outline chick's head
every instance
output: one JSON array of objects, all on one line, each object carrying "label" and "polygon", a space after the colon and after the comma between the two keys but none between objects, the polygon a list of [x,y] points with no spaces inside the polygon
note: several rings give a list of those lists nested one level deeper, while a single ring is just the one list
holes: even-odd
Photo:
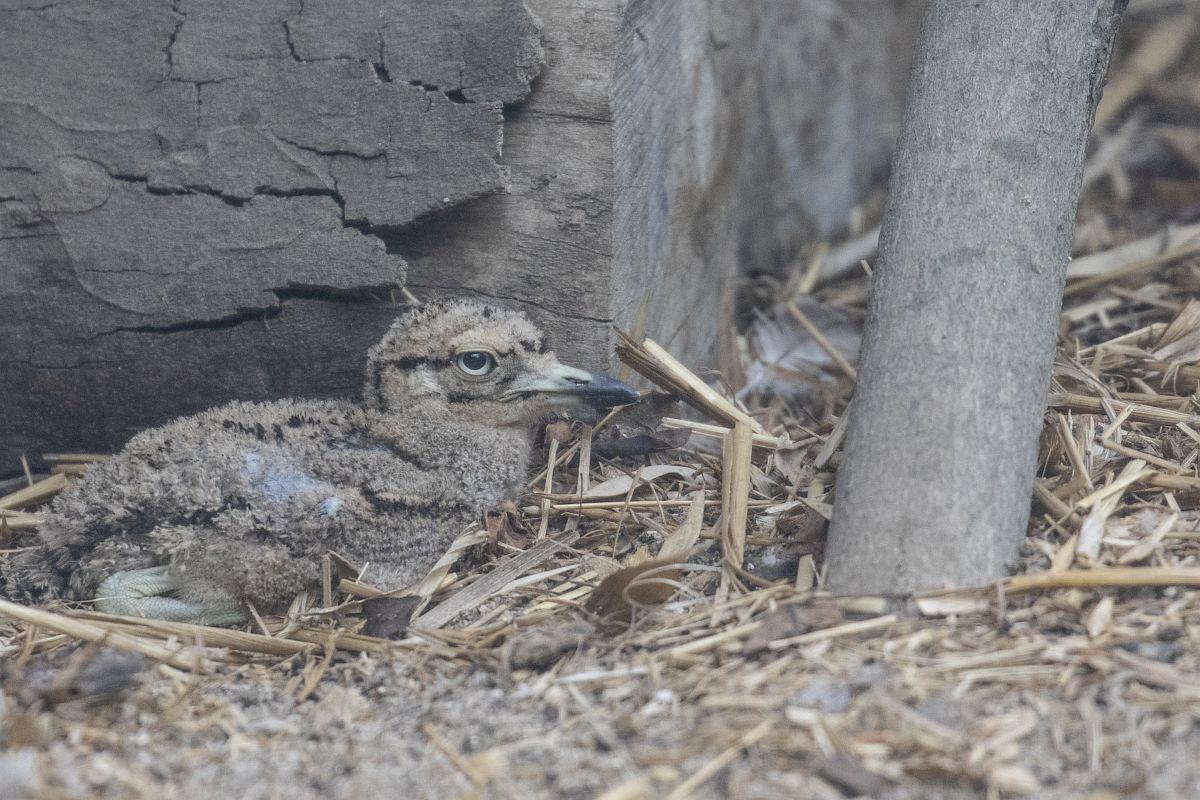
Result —
[{"label": "chick's head", "polygon": [[545,334],[522,313],[466,300],[427,304],[396,321],[380,343],[369,351],[364,397],[369,407],[379,411],[401,414],[420,403],[451,416],[499,426],[526,425],[552,408],[582,405],[605,407],[634,402],[638,395],[630,387],[602,373],[595,373],[561,364],[547,343]]}]

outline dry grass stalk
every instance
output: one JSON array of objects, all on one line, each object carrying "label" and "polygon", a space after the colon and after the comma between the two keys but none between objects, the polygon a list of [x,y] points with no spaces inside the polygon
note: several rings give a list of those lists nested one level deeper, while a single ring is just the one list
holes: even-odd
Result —
[{"label": "dry grass stalk", "polygon": [[133,652],[180,669],[210,674],[215,668],[215,664],[196,652],[191,652],[183,648],[171,648],[150,640],[120,632],[113,626],[90,622],[0,599],[0,614],[16,619],[38,628],[55,631],[77,639]]},{"label": "dry grass stalk", "polygon": [[1100,437],[1100,444],[1110,451],[1160,467],[1172,473],[1179,473],[1185,471],[1182,466],[1174,462],[1124,446],[1108,438]]},{"label": "dry grass stalk", "polygon": [[1115,497],[1119,499],[1120,495],[1130,486],[1151,474],[1150,470],[1144,469],[1146,461],[1135,459],[1126,465],[1118,479],[1082,498],[1075,504],[1077,508],[1089,508],[1098,504],[1105,500],[1110,500]]},{"label": "dry grass stalk", "polygon": [[639,344],[619,330],[618,354],[624,362],[667,391],[677,395],[730,427],[723,440],[722,505],[724,522],[723,557],[729,568],[724,571],[722,582],[725,587],[734,580],[734,575],[743,563],[750,487],[749,475],[754,434],[765,434],[759,423],[707,385],[656,343],[648,338]]},{"label": "dry grass stalk", "polygon": [[240,653],[284,657],[312,651],[316,645],[354,652],[379,652],[390,643],[384,640],[359,634],[322,628],[283,630],[280,635],[257,634],[233,629],[105,614],[88,611],[72,612],[71,617],[92,621],[141,636],[190,642],[199,647],[224,648]]},{"label": "dry grass stalk", "polygon": [[487,532],[478,528],[471,528],[461,534],[451,545],[422,581],[412,588],[411,593],[424,598],[430,598],[443,584],[455,563],[466,550],[487,541]]},{"label": "dry grass stalk", "polygon": [[[559,447],[558,439],[552,439],[549,445],[543,492],[548,493],[553,490],[555,463]],[[542,501],[541,508],[541,515],[537,535],[538,540],[545,539],[548,531],[550,511],[550,500],[547,498]]]},{"label": "dry grass stalk", "polygon": [[558,538],[542,541],[511,557],[487,575],[458,592],[436,607],[413,620],[413,628],[434,629],[442,627],[464,612],[473,609],[526,572],[542,563],[556,552],[573,544],[578,540],[580,534],[567,532]]},{"label": "dry grass stalk", "polygon": [[333,563],[330,555],[326,552],[321,559],[321,602],[323,608],[329,608],[333,606]]},{"label": "dry grass stalk", "polygon": [[[750,473],[752,444],[750,426],[739,422],[735,424],[725,442],[724,451],[724,466],[722,474],[722,505],[724,512],[723,560],[726,565],[735,568],[740,568],[744,561],[745,542],[748,517],[748,504],[750,489]],[[725,577],[729,579],[728,570]]]},{"label": "dry grass stalk", "polygon": [[898,617],[892,613],[876,618],[848,623],[807,633],[792,637],[771,641],[767,646],[769,650],[778,650],[840,637],[860,634],[890,627],[896,624]]},{"label": "dry grass stalk", "polygon": [[1086,347],[1079,350],[1077,354],[1078,358],[1086,358],[1094,355],[1103,348],[1126,344],[1137,345],[1156,341],[1167,327],[1167,323],[1155,323],[1111,338],[1099,344]]},{"label": "dry grass stalk", "polygon": [[[579,457],[575,489],[577,495],[581,497],[586,495],[591,485],[593,430],[592,426],[584,424],[581,430],[579,440]],[[571,531],[577,530],[581,516],[571,516],[566,523],[565,530]]]},{"label": "dry grass stalk", "polygon": [[142,637],[165,640],[172,639],[193,644],[198,647],[227,648],[240,652],[285,657],[312,650],[312,645],[288,639],[231,629],[144,618],[126,617],[88,611],[71,612],[71,618],[84,620]]},{"label": "dry grass stalk", "polygon": [[339,580],[337,591],[360,599],[368,599],[385,596],[387,593],[367,584],[344,578]]},{"label": "dry grass stalk", "polygon": [[716,755],[706,764],[667,795],[666,800],[685,800],[693,796],[698,788],[723,769],[744,750],[764,738],[773,729],[773,721],[764,720],[738,738],[734,744]]},{"label": "dry grass stalk", "polygon": [[426,722],[421,724],[421,730],[431,742],[469,781],[477,789],[484,789],[488,782],[487,777],[477,770],[471,762],[453,747],[450,743],[437,729],[432,723]]},{"label": "dry grass stalk", "polygon": [[1089,488],[1094,488],[1091,476],[1067,418],[1062,413],[1055,413],[1058,432],[1066,453],[1077,474],[1084,478]]},{"label": "dry grass stalk", "polygon": [[652,796],[652,784],[649,778],[645,776],[636,776],[610,789],[606,790],[595,798],[595,800],[645,800]]},{"label": "dry grass stalk", "polygon": [[[573,512],[608,509],[608,510],[623,509],[650,510],[689,507],[693,501],[681,499],[667,499],[665,500],[624,500],[602,501],[582,501],[555,503],[551,505],[552,510],[566,512]],[[720,505],[718,500],[705,501],[705,505]],[[561,499],[559,495],[555,499]]]},{"label": "dry grass stalk", "polygon": [[108,459],[107,455],[99,454],[77,453],[43,453],[42,460],[52,463],[95,463],[104,461]]},{"label": "dry grass stalk", "polygon": [[1119,113],[1149,85],[1177,61],[1193,41],[1197,18],[1192,13],[1183,13],[1166,18],[1155,27],[1129,56],[1123,68],[1109,82],[1096,110],[1094,125],[1099,128],[1116,118]]},{"label": "dry grass stalk", "polygon": [[648,339],[639,344],[623,332],[618,331],[617,353],[622,361],[664,390],[679,397],[701,411],[729,426],[739,422],[749,425],[754,433],[765,434],[760,424],[709,386],[652,340]]},{"label": "dry grass stalk", "polygon": [[1014,576],[1004,581],[1006,592],[1013,593],[1063,588],[1136,587],[1177,586],[1200,587],[1200,568],[1178,567],[1112,567]]},{"label": "dry grass stalk", "polygon": [[51,476],[36,482],[34,484],[6,495],[0,498],[0,509],[12,510],[34,505],[45,501],[63,489],[67,484],[67,477],[61,474]]},{"label": "dry grass stalk", "polygon": [[1188,491],[1195,491],[1200,490],[1200,478],[1187,476],[1173,475],[1165,475],[1157,473],[1150,473],[1145,479],[1145,485],[1165,490]]},{"label": "dry grass stalk", "polygon": [[286,634],[290,639],[310,645],[318,645],[325,647],[331,645],[338,649],[352,652],[371,653],[379,653],[398,645],[399,643],[361,634],[348,632],[332,632],[328,630],[299,628]]},{"label": "dry grass stalk", "polygon": [[[691,430],[693,433],[710,438],[721,439],[728,435],[731,429],[728,427],[668,417],[664,417],[661,421],[663,427],[673,429]],[[773,450],[785,444],[805,444],[804,440],[792,442],[783,437],[760,433],[753,433],[752,438],[753,447]]]},{"label": "dry grass stalk", "polygon": [[1044,482],[1039,480],[1034,483],[1034,496],[1048,509],[1060,520],[1068,520],[1074,525],[1078,525],[1082,518],[1045,486]]},{"label": "dry grass stalk", "polygon": [[[1200,415],[1189,414],[1137,404],[1114,400],[1107,401],[1115,412],[1121,412],[1130,407],[1129,419],[1133,421],[1166,426],[1184,424],[1195,427],[1200,423]],[[1056,393],[1051,395],[1049,404],[1052,408],[1094,414],[1106,414],[1105,399],[1080,394]]]},{"label": "dry grass stalk", "polygon": [[848,406],[837,420],[827,439],[814,460],[814,467],[818,469],[824,469],[831,460],[833,455],[840,447],[847,431],[852,406]]},{"label": "dry grass stalk", "polygon": [[813,339],[817,344],[834,362],[843,373],[853,382],[857,382],[857,372],[854,368],[820,330],[817,326],[813,324],[792,300],[788,300],[786,305],[790,314]]},{"label": "dry grass stalk", "polygon": [[0,509],[0,526],[8,530],[14,531],[29,530],[36,528],[41,522],[41,516],[37,514],[24,513],[5,509]]},{"label": "dry grass stalk", "polygon": [[1076,546],[1076,556],[1085,558],[1089,563],[1095,561],[1099,556],[1102,538],[1109,518],[1116,510],[1127,488],[1151,474],[1145,467],[1145,461],[1135,460],[1125,465],[1117,479],[1085,497],[1076,503],[1076,507],[1091,509],[1082,521]]},{"label": "dry grass stalk", "polygon": [[1195,254],[1200,253],[1200,236],[1193,236],[1187,240],[1157,255],[1139,260],[1104,273],[1091,276],[1068,284],[1064,292],[1065,297],[1069,297],[1139,273],[1151,270]]}]

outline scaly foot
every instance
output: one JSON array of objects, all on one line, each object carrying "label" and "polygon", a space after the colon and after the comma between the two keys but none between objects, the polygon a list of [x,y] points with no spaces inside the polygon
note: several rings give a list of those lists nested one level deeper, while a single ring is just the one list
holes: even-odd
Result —
[{"label": "scaly foot", "polygon": [[178,581],[171,575],[166,566],[115,573],[105,580],[98,589],[95,608],[104,613],[214,626],[239,625],[247,620],[247,613],[234,603],[203,605],[192,604],[175,597],[163,596],[179,590]]}]

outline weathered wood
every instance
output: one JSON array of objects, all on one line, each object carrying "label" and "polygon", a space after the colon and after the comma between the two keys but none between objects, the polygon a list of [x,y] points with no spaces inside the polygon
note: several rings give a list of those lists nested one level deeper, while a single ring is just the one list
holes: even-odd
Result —
[{"label": "weathered wood", "polygon": [[885,159],[898,100],[891,89],[913,0],[880,7],[871,0],[580,0],[457,0],[429,3],[412,0],[181,0],[37,3],[0,0],[0,408],[0,474],[18,470],[17,455],[57,450],[111,450],[138,429],[235,398],[354,394],[365,351],[395,314],[394,290],[404,282],[418,297],[470,293],[525,308],[547,329],[563,357],[594,367],[609,359],[612,322],[661,341],[691,366],[709,365],[738,272],[785,270],[811,236],[837,228]]},{"label": "weathered wood", "polygon": [[987,581],[1000,576],[1024,536],[1086,141],[1105,74],[1123,0],[1008,0],[984,3],[933,0],[926,16],[893,174],[843,463],[840,469],[828,552],[829,584],[835,591],[854,593],[906,592]]},{"label": "weathered wood", "polygon": [[922,3],[911,0],[708,0],[704,2],[631,0],[618,39],[612,94],[615,163],[613,316],[635,334],[653,337],[691,367],[711,366],[716,338],[729,334],[733,299],[739,277],[760,272],[785,277],[809,246],[845,227],[851,210],[886,169],[902,107],[903,80]]},{"label": "weathered wood", "polygon": [[371,232],[382,226],[410,225],[429,213],[508,188],[508,170],[500,161],[504,104],[522,100],[539,68],[542,51],[536,21],[518,0],[386,4],[316,0],[138,2],[30,4],[3,0],[0,11],[0,305],[0,409],[0,471],[11,469],[19,453],[70,447],[111,450],[139,428],[231,399],[356,392],[365,352],[397,310],[359,304],[373,297],[388,303],[405,278],[405,262]]},{"label": "weathered wood", "polygon": [[410,284],[416,291],[450,293],[463,289],[525,305],[572,356],[598,367],[607,358],[611,323],[660,340],[689,365],[710,365],[738,274],[757,271],[784,272],[813,237],[837,229],[886,164],[901,103],[894,76],[905,73],[909,24],[920,12],[920,2],[880,5],[862,0],[712,0],[708,2],[591,0],[567,6],[557,0],[539,0],[529,4],[543,23],[546,64],[528,101],[510,113],[505,129],[504,163],[512,170],[512,194],[478,199],[429,220],[429,224],[385,235],[392,250],[404,253],[411,266]]},{"label": "weathered wood", "polygon": [[522,104],[508,110],[504,133],[503,162],[509,176],[509,193],[480,198],[432,216],[418,225],[381,232],[391,251],[403,253],[410,266],[408,287],[421,297],[470,293],[526,309],[549,333],[561,355],[593,368],[607,363],[613,314],[611,310],[613,158],[609,90],[614,60],[614,42],[621,23],[622,0],[585,0],[568,4],[557,0],[531,0],[527,5],[541,22],[545,62],[533,92]]}]

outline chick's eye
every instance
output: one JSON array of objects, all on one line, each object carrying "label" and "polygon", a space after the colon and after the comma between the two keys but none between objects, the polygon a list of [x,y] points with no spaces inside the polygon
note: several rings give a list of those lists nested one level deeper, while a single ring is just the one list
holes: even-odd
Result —
[{"label": "chick's eye", "polygon": [[456,366],[463,372],[472,376],[483,376],[493,371],[497,365],[494,356],[485,351],[467,351],[457,355],[455,362]]}]

